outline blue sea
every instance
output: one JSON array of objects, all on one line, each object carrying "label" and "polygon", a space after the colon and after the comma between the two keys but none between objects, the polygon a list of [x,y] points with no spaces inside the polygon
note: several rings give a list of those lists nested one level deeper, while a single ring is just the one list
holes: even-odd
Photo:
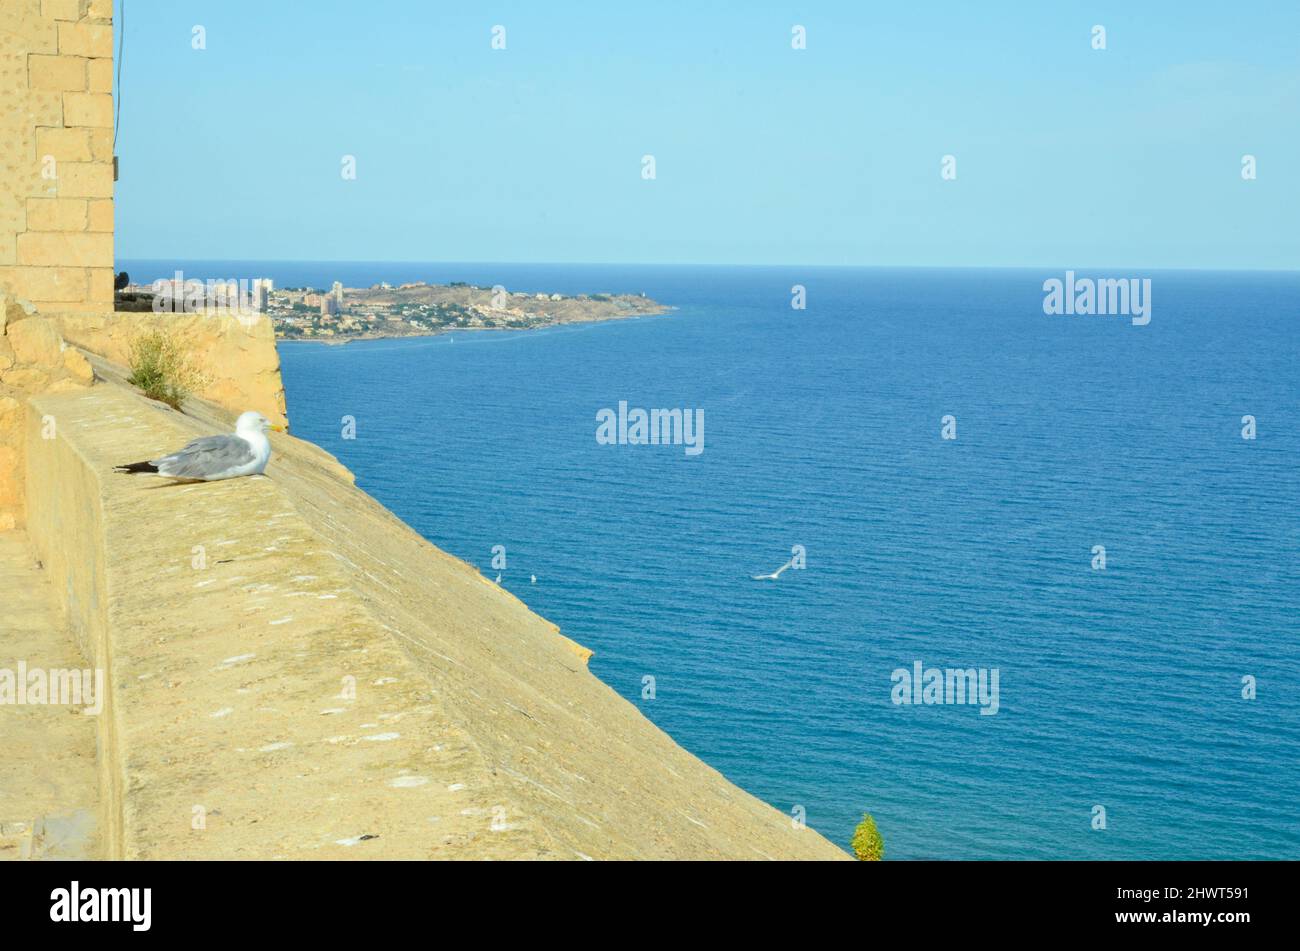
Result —
[{"label": "blue sea", "polygon": [[[361,485],[431,541],[494,576],[493,546],[506,547],[502,584],[595,653],[591,670],[681,743],[736,783],[844,846],[864,811],[876,817],[890,859],[1300,859],[1300,273],[1079,271],[1080,276],[1152,278],[1152,321],[1141,327],[1123,317],[1045,316],[1043,281],[1066,270],[977,270],[258,263],[182,264],[190,277],[273,277],[278,285],[460,280],[533,292],[643,292],[677,309],[664,316],[526,332],[467,332],[425,339],[280,346],[292,431],[337,455]],[[602,445],[595,439],[598,411],[629,407],[704,410],[703,452],[692,457],[679,445]],[[894,670],[924,667],[998,670],[998,713],[981,716],[979,705],[893,703]],[[171,275],[172,262],[124,262],[135,280]],[[807,565],[760,582],[800,545]],[[793,285],[806,287],[806,310],[791,308]],[[356,439],[342,439],[342,416],[356,418]],[[955,418],[956,439],[941,438],[943,417]],[[1245,415],[1255,417],[1256,439],[1242,439]]]}]

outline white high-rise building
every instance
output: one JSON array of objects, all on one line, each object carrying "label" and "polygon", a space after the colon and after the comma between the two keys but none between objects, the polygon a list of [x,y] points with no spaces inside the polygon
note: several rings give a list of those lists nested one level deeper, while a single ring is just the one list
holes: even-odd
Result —
[{"label": "white high-rise building", "polygon": [[344,298],[344,290],[341,282],[336,281],[333,283],[331,293],[336,303],[341,310]]}]

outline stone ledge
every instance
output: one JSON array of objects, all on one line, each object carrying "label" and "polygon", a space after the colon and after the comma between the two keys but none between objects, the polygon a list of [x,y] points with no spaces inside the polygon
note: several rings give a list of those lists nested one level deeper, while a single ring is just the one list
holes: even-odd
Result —
[{"label": "stone ledge", "polygon": [[[111,381],[83,392],[33,397],[29,410],[28,478],[30,534],[87,639],[89,653],[109,668],[112,737],[108,781],[119,783],[120,825],[106,821],[115,854],[130,858],[845,858],[844,852],[733,785],[681,748],[587,670],[581,649],[476,570],[431,546],[357,488],[319,448],[278,436],[268,477],[183,486],[113,474],[111,465],[155,456],[219,425],[215,408],[196,407],[204,421],[164,411]],[[35,422],[44,415],[57,421],[57,439],[42,440]]]}]

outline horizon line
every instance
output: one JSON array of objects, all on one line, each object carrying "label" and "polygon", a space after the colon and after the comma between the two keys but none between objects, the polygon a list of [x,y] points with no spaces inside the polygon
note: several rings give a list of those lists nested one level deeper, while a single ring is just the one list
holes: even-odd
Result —
[{"label": "horizon line", "polygon": [[1194,266],[1178,265],[1152,266],[1125,264],[1077,265],[1042,264],[993,265],[983,264],[866,264],[776,263],[588,261],[525,261],[372,259],[300,258],[157,257],[141,255],[115,258],[115,266],[120,261],[223,263],[239,263],[345,265],[480,266],[593,267],[730,268],[774,269],[781,268],[902,270],[1072,270],[1076,271],[1110,269],[1194,272],[1235,272],[1300,274],[1300,267],[1238,266]]}]

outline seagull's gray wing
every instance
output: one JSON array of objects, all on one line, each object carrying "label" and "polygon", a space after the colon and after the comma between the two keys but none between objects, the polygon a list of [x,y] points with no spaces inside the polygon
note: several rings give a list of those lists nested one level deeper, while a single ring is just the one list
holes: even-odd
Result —
[{"label": "seagull's gray wing", "polygon": [[252,462],[254,458],[253,448],[246,440],[234,435],[216,435],[195,439],[177,452],[151,461],[158,469],[159,474],[175,478],[210,479],[233,468]]}]

